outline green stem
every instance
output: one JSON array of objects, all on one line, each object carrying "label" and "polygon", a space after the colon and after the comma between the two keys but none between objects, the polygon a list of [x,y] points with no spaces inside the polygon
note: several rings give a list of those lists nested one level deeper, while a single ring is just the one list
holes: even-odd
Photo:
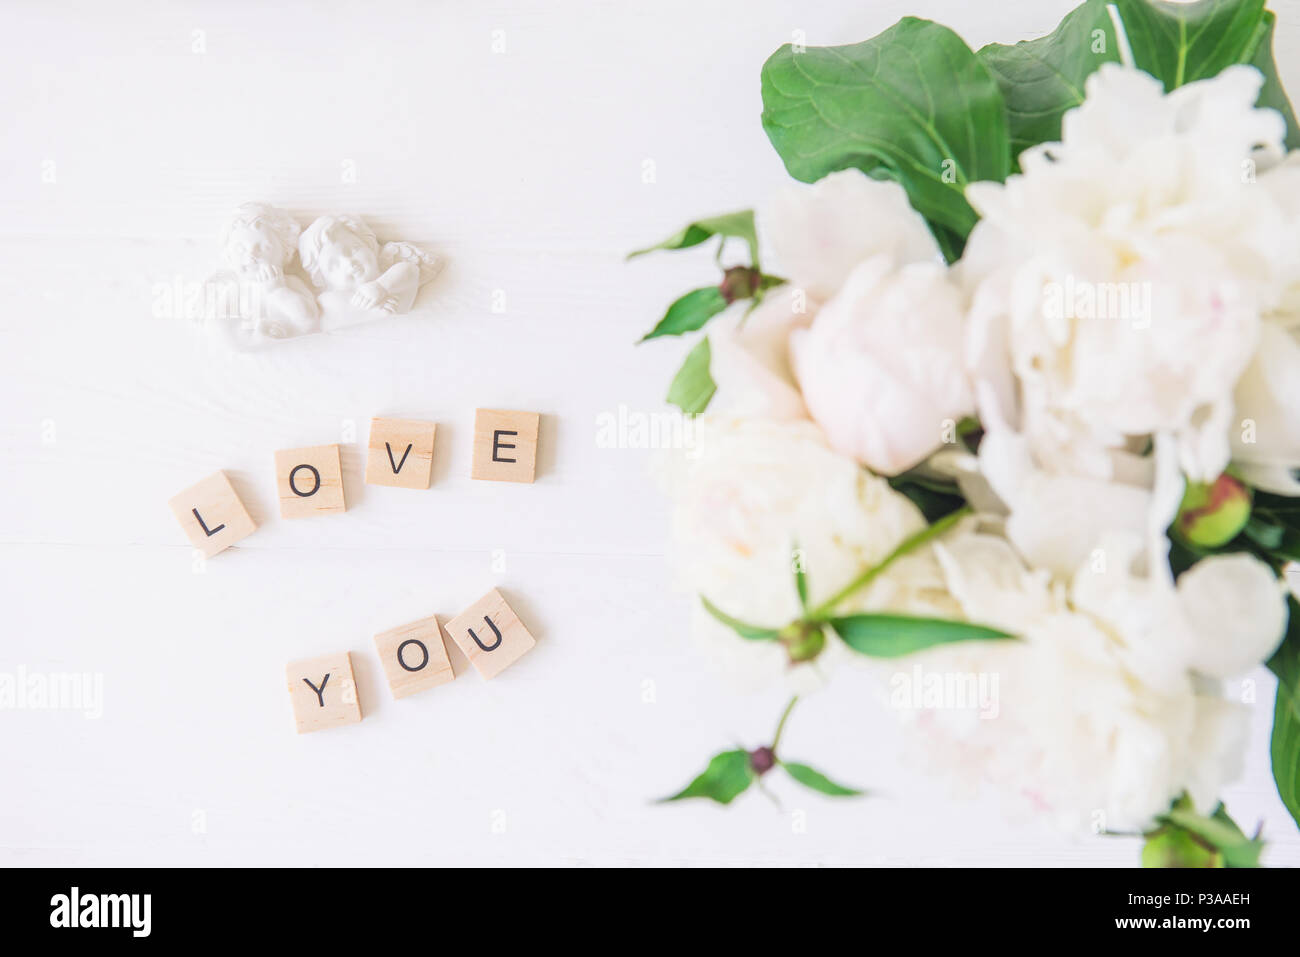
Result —
[{"label": "green stem", "polygon": [[786,724],[795,705],[799,699],[797,695],[791,698],[786,707],[780,719],[770,747],[774,755],[777,751],[777,748],[783,734]]},{"label": "green stem", "polygon": [[947,515],[901,542],[884,560],[862,572],[845,586],[811,612],[808,617],[813,621],[824,621],[830,617],[838,604],[873,581],[895,561],[941,535],[959,520],[973,511],[968,505]]}]

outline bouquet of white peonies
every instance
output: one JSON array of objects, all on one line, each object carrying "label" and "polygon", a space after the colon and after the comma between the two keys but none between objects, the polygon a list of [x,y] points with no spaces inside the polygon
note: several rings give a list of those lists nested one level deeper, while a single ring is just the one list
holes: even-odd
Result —
[{"label": "bouquet of white peonies", "polygon": [[[805,690],[843,660],[885,661],[886,673],[994,678],[996,715],[947,706],[900,709],[937,765],[967,781],[991,784],[1069,827],[1145,835],[1144,864],[1254,866],[1262,849],[1216,801],[1241,768],[1248,708],[1226,682],[1266,663],[1278,679],[1271,756],[1280,798],[1300,821],[1300,612],[1286,585],[1287,563],[1300,559],[1300,158],[1300,131],[1272,63],[1272,16],[1259,0],[1202,0],[1192,3],[1088,0],[1045,38],[973,51],[947,27],[910,17],[863,44],[831,48],[783,46],[762,67],[763,127],[796,181],[762,208],[698,220],[653,249],[680,250],[718,238],[722,281],[679,297],[646,340],[704,330],[672,384],[668,399],[695,419],[691,445],[667,463],[681,578],[698,596],[697,629]],[[728,803],[775,767],[829,796],[858,793],[780,753],[786,713],[770,746],[721,753],[678,795]],[[740,240],[749,261],[723,265],[729,240]]]}]

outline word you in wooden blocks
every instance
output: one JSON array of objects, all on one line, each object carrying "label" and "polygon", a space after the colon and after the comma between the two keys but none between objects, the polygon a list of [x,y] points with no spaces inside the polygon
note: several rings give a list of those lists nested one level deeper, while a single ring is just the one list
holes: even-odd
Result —
[{"label": "word you in wooden blocks", "polygon": [[431,481],[432,460],[436,428],[435,423],[416,420],[376,417],[371,420],[365,480],[366,484],[413,489],[428,489]]},{"label": "word you in wooden blocks", "polygon": [[373,640],[394,698],[399,699],[452,681],[455,677],[436,615],[377,634]]},{"label": "word you in wooden blocks", "polygon": [[224,472],[219,471],[173,497],[168,503],[192,544],[206,557],[210,557],[250,535],[257,527]]},{"label": "word you in wooden blocks", "polygon": [[275,464],[281,517],[288,519],[344,512],[346,508],[339,445],[328,445],[276,451]]},{"label": "word you in wooden blocks", "polygon": [[349,653],[348,652],[290,662],[285,671],[298,734],[306,733],[360,722],[361,714]]},{"label": "word you in wooden blocks", "polygon": [[534,647],[535,640],[499,592],[493,589],[446,625],[446,631],[482,677],[488,679],[495,677]]},{"label": "word you in wooden blocks", "polygon": [[475,418],[474,443],[471,475],[473,479],[525,483],[534,482],[540,415],[536,412],[478,409]]}]

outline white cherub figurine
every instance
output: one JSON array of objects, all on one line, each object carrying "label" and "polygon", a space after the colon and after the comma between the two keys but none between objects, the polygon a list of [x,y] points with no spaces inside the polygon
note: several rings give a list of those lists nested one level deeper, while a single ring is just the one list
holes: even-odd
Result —
[{"label": "white cherub figurine", "polygon": [[285,271],[295,255],[300,226],[283,210],[265,203],[250,202],[239,206],[223,231],[221,244],[225,260],[231,268],[239,287],[239,316],[225,318],[222,330],[241,347],[257,346],[268,340],[294,337],[319,330],[319,309],[314,295],[302,279]]},{"label": "white cherub figurine", "polygon": [[410,311],[420,287],[435,277],[442,264],[434,257],[408,242],[389,242],[380,247],[373,231],[358,217],[347,215],[318,217],[302,234],[299,240],[299,251],[303,267],[311,281],[321,292],[319,299],[324,315],[324,328],[336,328],[385,314],[402,314]]}]

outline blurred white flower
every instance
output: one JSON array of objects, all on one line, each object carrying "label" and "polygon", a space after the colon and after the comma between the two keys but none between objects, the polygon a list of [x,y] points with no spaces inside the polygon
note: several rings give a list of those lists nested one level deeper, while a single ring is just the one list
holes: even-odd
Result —
[{"label": "blurred white flower", "polygon": [[[1248,710],[1223,698],[1212,682],[1196,673],[1191,661],[1203,664],[1203,635],[1190,634],[1188,618],[1180,616],[1178,633],[1172,632],[1165,613],[1184,599],[1183,591],[1135,575],[1128,562],[1142,551],[1137,540],[1108,549],[1107,564],[1080,568],[1072,587],[1046,573],[1028,569],[1005,540],[965,526],[947,536],[933,548],[950,591],[967,619],[1002,628],[1019,636],[1016,642],[969,642],[943,646],[907,659],[933,674],[987,677],[998,698],[982,712],[971,708],[913,707],[899,709],[903,720],[917,732],[929,762],[967,784],[990,782],[1071,829],[1100,825],[1112,831],[1144,828],[1186,789],[1200,809],[1209,810],[1223,785],[1238,775]],[[1252,612],[1252,638],[1274,625],[1275,601],[1267,599],[1262,613]],[[1213,577],[1254,577],[1242,567],[1210,571]],[[1192,581],[1186,594],[1220,592]],[[1251,600],[1265,598],[1252,584]],[[1210,626],[1224,623],[1219,613]],[[1246,626],[1232,626],[1238,637]],[[1257,643],[1250,655],[1264,653]]]},{"label": "blurred white flower", "polygon": [[727,416],[754,416],[777,420],[807,419],[808,412],[790,366],[789,340],[792,331],[807,325],[811,315],[796,310],[793,288],[784,286],[767,293],[762,303],[736,327],[729,329],[719,326],[711,335],[711,374],[717,390],[710,406],[711,413]]},{"label": "blurred white flower", "polygon": [[1237,465],[1243,479],[1251,485],[1274,493],[1292,496],[1300,495],[1300,486],[1292,471],[1300,468],[1300,381],[1300,347],[1295,330],[1288,330],[1279,322],[1264,322],[1257,353],[1235,388],[1236,421],[1231,430],[1233,460]]},{"label": "blurred white flower", "polygon": [[853,269],[841,290],[820,309],[810,328],[797,330],[790,336],[794,367],[809,411],[835,449],[863,463],[879,474],[896,475],[918,464],[945,441],[956,441],[956,422],[975,410],[961,356],[963,303],[960,291],[948,278],[946,267],[935,263],[915,263],[899,267],[888,256],[876,256]]},{"label": "blurred white flower", "polygon": [[[801,615],[794,583],[793,551],[797,546],[808,576],[811,602],[825,601],[864,568],[876,564],[906,537],[925,526],[916,506],[884,482],[828,448],[820,431],[810,422],[779,423],[756,418],[736,419],[708,415],[697,419],[694,448],[676,454],[667,462],[666,483],[673,501],[674,561],[681,584],[694,596],[704,595],[726,613],[749,623],[780,628]],[[724,667],[745,684],[789,670],[798,688],[815,672],[825,672],[843,650],[836,641],[812,664],[789,668],[785,651],[775,642],[746,641],[698,608],[695,631],[710,642]]]},{"label": "blurred white flower", "polygon": [[1176,438],[1181,469],[1194,480],[1213,480],[1228,463],[1233,388],[1255,351],[1261,314],[1281,297],[1286,225],[1277,204],[1250,179],[1255,160],[1280,156],[1285,126],[1276,111],[1254,109],[1262,78],[1253,68],[1236,67],[1165,94],[1157,80],[1137,71],[1108,63],[1088,79],[1084,104],[1064,116],[1062,142],[1037,146],[1021,155],[1022,176],[968,187],[967,196],[983,218],[970,237],[961,273],[973,298],[967,337],[967,356],[983,415],[985,398],[998,404],[1009,426],[1026,438],[1033,459],[1045,472],[1110,478],[1110,452],[1161,431]]},{"label": "blurred white flower", "polygon": [[1178,604],[1186,623],[1188,664],[1198,672],[1209,676],[1226,677],[1241,674],[1270,657],[1284,637],[1287,621],[1287,609],[1283,586],[1269,567],[1247,553],[1209,556],[1182,574],[1177,583]]},{"label": "blurred white flower", "polygon": [[905,190],[896,183],[873,180],[857,169],[834,172],[812,185],[791,185],[781,190],[767,207],[758,211],[759,233],[770,243],[782,274],[815,301],[823,302],[837,293],[855,267],[866,260],[883,254],[898,264],[941,260],[940,253],[923,218],[911,208]]},{"label": "blurred white flower", "polygon": [[1295,474],[1300,468],[1300,390],[1300,188],[1300,152],[1294,152],[1284,162],[1259,174],[1258,185],[1283,214],[1289,224],[1281,300],[1275,309],[1265,315],[1255,356],[1238,383],[1235,394],[1235,414],[1230,433],[1233,459],[1243,479],[1255,487],[1283,495],[1300,496],[1300,484]]}]

